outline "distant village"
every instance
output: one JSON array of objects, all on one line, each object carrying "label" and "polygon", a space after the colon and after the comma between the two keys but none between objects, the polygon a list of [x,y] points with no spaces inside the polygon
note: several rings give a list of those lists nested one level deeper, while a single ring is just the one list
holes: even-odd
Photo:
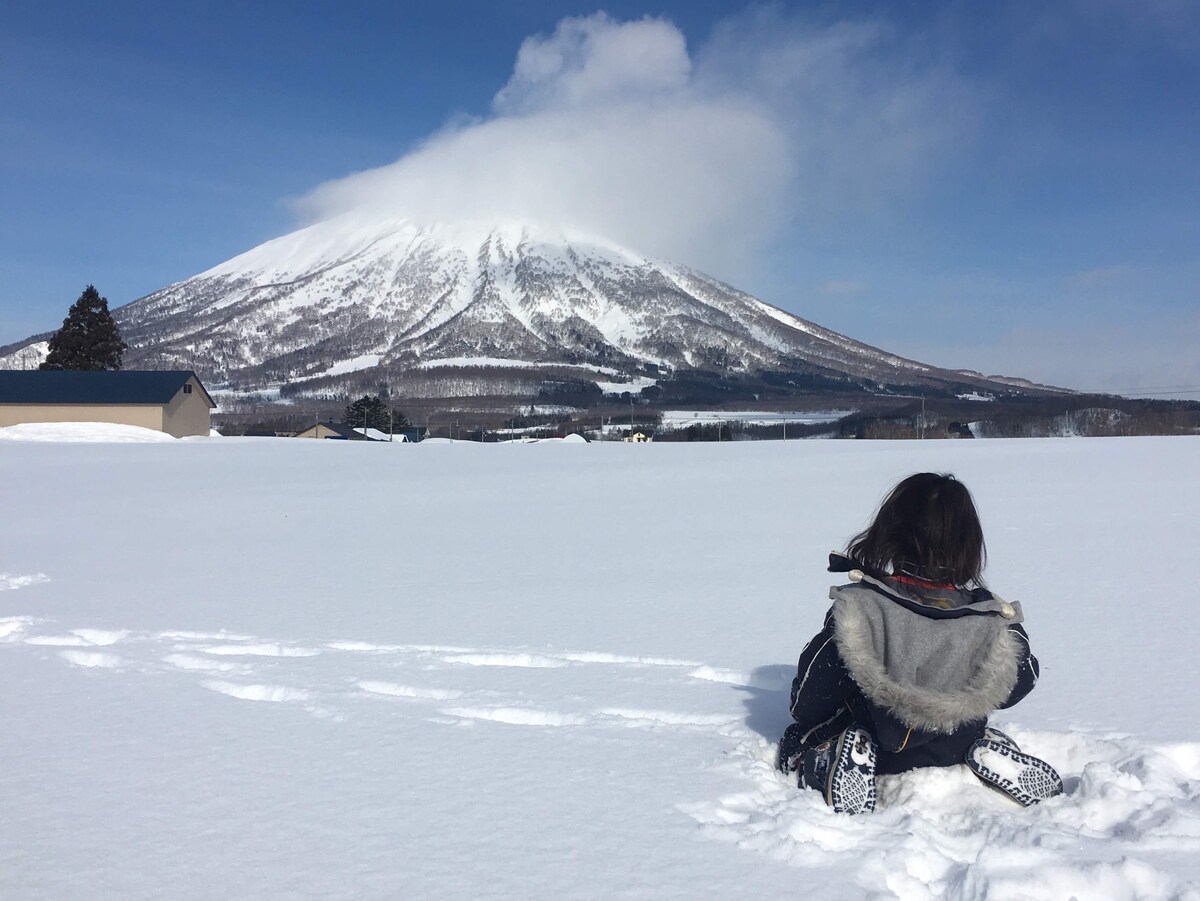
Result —
[{"label": "distant village", "polygon": [[[211,416],[217,404],[194,371],[49,370],[11,371],[0,371],[0,428],[29,423],[105,423],[153,429],[178,438],[213,435]],[[400,421],[379,422],[377,408],[383,405],[379,398],[364,397],[347,408],[347,421],[319,421],[304,430],[248,429],[239,433],[245,436],[334,440],[417,443],[429,437],[429,428]],[[460,434],[463,440],[504,441],[536,440],[529,429],[513,428]],[[652,435],[626,428],[616,439],[640,444],[654,440]],[[382,418],[394,421],[390,411]]]}]

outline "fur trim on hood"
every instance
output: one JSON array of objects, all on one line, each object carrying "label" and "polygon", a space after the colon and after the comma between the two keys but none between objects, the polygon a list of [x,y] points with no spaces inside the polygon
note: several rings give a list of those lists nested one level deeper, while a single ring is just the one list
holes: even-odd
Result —
[{"label": "fur trim on hood", "polygon": [[1023,648],[1007,626],[1022,619],[1019,604],[1011,604],[993,596],[974,602],[964,596],[964,603],[948,612],[943,606],[925,611],[920,600],[855,571],[859,584],[832,588],[835,643],[850,674],[869,701],[889,711],[909,728],[948,735],[967,722],[982,720],[1006,702],[1016,682]]}]

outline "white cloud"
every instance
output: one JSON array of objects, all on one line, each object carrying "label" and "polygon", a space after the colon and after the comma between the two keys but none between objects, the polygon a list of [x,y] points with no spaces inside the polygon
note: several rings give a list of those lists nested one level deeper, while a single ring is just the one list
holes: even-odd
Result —
[{"label": "white cloud", "polygon": [[718,26],[709,42],[697,52],[696,80],[709,89],[753,98],[786,127],[798,175],[789,204],[804,225],[832,215],[850,219],[918,190],[952,150],[960,154],[975,125],[975,90],[918,31],[905,33],[877,19],[842,20],[822,25],[803,18],[788,18],[775,7],[754,7]]},{"label": "white cloud", "polygon": [[447,127],[392,164],[321,185],[299,201],[298,209],[309,221],[355,211],[428,221],[515,220],[576,228],[620,242],[644,253],[684,262],[736,282],[754,272],[758,252],[791,225],[819,229],[824,218],[880,204],[909,187],[937,160],[936,148],[962,129],[965,91],[957,78],[912,49],[900,36],[873,22],[819,24],[760,9],[726,21],[692,54],[681,32],[668,20],[649,18],[623,23],[603,14],[562,20],[551,34],[527,38],[519,49],[513,73],[497,93],[489,117]]},{"label": "white cloud", "polygon": [[647,18],[635,22],[617,23],[602,12],[586,18],[566,18],[559,23],[551,37],[535,36],[526,39],[519,50],[514,72],[508,83],[496,96],[493,107],[502,114],[516,114],[554,107],[579,107],[624,98],[640,99],[658,93],[673,93],[686,89],[692,66],[683,36],[669,21]]}]

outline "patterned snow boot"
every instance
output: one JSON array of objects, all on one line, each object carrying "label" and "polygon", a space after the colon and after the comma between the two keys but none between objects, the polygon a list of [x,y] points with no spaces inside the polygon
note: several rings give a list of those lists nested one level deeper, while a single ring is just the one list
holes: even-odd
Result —
[{"label": "patterned snow boot", "polygon": [[822,792],[826,802],[836,812],[852,815],[874,811],[876,797],[875,784],[876,748],[874,739],[866,729],[854,725],[834,738],[805,752],[801,769],[802,784]]},{"label": "patterned snow boot", "polygon": [[1021,752],[1016,742],[1002,732],[987,726],[983,736],[972,744],[965,757],[966,766],[985,784],[1027,807],[1063,793],[1063,784],[1059,775],[1049,763]]}]

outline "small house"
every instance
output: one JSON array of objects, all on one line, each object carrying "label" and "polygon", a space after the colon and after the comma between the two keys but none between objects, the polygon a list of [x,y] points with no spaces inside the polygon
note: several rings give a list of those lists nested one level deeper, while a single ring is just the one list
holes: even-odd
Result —
[{"label": "small house", "polygon": [[206,436],[210,434],[210,412],[217,406],[192,370],[154,371],[82,371],[32,370],[28,371],[0,371],[0,427],[26,423],[93,422],[132,425],[164,432],[175,437]]},{"label": "small house", "polygon": [[[372,430],[357,429],[345,424],[330,420],[323,422],[318,422],[314,425],[295,433],[294,437],[337,440],[378,440],[369,434]],[[387,440],[385,435],[383,440]],[[364,434],[365,430],[368,434]]]},{"label": "small house", "polygon": [[295,433],[294,437],[339,440],[413,442],[420,441],[425,435],[426,430],[422,428],[412,428],[398,429],[392,434],[375,429],[365,429],[361,426],[355,427],[330,420],[317,423],[302,431]]}]

